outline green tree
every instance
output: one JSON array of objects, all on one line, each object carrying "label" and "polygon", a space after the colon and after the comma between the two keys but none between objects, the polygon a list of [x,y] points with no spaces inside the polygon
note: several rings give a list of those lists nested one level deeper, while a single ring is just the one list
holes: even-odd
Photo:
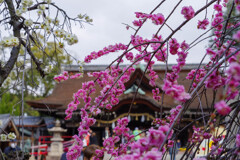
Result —
[{"label": "green tree", "polygon": [[19,103],[21,102],[19,98],[17,96],[10,93],[6,93],[1,96],[0,105],[0,114],[4,114],[9,113],[15,115],[19,115],[20,113],[20,107]]},{"label": "green tree", "polygon": [[[3,94],[0,99],[0,114],[6,114],[8,113],[12,115],[19,116],[21,113],[21,98],[20,98],[16,95],[8,92],[4,94]],[[39,113],[31,108],[30,106],[25,103],[24,102],[25,109],[25,113],[29,114],[27,115],[38,116],[39,114]]]}]

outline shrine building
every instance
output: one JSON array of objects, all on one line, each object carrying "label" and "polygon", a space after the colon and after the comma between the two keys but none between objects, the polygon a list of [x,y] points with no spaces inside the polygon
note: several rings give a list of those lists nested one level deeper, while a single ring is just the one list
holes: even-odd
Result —
[{"label": "shrine building", "polygon": [[[135,66],[135,70],[132,74],[128,82],[125,83],[126,91],[119,98],[119,103],[109,111],[104,111],[96,117],[97,120],[92,129],[97,134],[99,142],[101,143],[102,139],[101,137],[105,127],[114,128],[118,119],[127,116],[131,104],[137,90],[139,84],[139,89],[128,117],[130,121],[129,126],[132,130],[136,127],[143,129],[149,128],[153,120],[156,118],[164,117],[170,114],[170,110],[178,105],[172,98],[166,95],[163,95],[163,100],[157,101],[153,99],[152,92],[153,87],[149,84],[150,77],[149,79],[148,73],[144,75],[145,65]],[[77,129],[81,120],[80,115],[80,109],[85,105],[82,103],[78,106],[78,110],[74,112],[72,119],[65,121],[65,111],[70,101],[72,101],[73,93],[77,92],[81,87],[83,82],[95,79],[87,76],[87,72],[92,72],[101,71],[108,67],[105,65],[84,65],[84,76],[79,79],[69,79],[63,82],[57,83],[51,95],[39,100],[32,100],[27,102],[31,107],[40,112],[41,116],[51,116],[61,121],[62,127],[67,129],[66,135],[72,135],[77,134]],[[202,111],[200,107],[199,101],[196,97],[191,104],[188,110],[182,118],[180,126],[183,127],[193,121],[192,120],[202,116],[202,113],[207,114],[213,109],[213,106],[206,101],[206,99],[213,99],[213,90],[207,89],[205,94],[201,98],[201,105],[204,107]],[[184,85],[187,92],[191,84],[191,80],[187,80],[186,77],[190,70],[199,68],[197,64],[186,64],[182,69],[179,76],[178,83]],[[160,89],[163,83],[163,79],[166,71],[165,65],[154,65],[153,68],[159,77],[156,84]],[[186,128],[179,136],[179,138],[183,145],[187,143],[187,139],[191,136],[191,129]],[[69,72],[69,74],[74,74],[79,72],[79,66],[67,66],[64,70]],[[100,88],[96,88],[97,90],[94,96],[98,96],[97,94]],[[169,65],[168,72],[172,69],[171,65]],[[201,117],[197,123],[202,123]],[[160,96],[162,96],[162,91],[160,91]],[[217,101],[219,96],[217,96],[215,101]],[[127,66],[121,65],[122,68]]]}]

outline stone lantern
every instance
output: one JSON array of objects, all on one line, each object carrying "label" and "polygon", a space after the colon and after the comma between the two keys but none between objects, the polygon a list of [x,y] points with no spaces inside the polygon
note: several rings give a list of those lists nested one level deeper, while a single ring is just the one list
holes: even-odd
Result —
[{"label": "stone lantern", "polygon": [[50,152],[48,153],[47,160],[60,160],[61,156],[63,153],[63,146],[62,142],[63,140],[61,136],[61,134],[67,131],[66,129],[61,128],[61,125],[59,120],[56,120],[55,125],[56,126],[50,129],[47,130],[52,133],[53,133],[53,137],[51,139]]}]

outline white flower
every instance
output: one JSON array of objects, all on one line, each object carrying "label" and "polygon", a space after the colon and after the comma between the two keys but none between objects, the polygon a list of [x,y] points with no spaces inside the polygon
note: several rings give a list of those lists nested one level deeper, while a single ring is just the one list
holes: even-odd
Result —
[{"label": "white flower", "polygon": [[86,16],[85,19],[87,21],[90,19],[89,16]]},{"label": "white flower", "polygon": [[19,39],[16,37],[12,37],[11,40],[12,46],[16,46],[19,45]]},{"label": "white flower", "polygon": [[54,35],[58,37],[60,32],[59,30],[54,30]]},{"label": "white flower", "polygon": [[93,19],[88,19],[87,22],[91,23],[92,21],[93,23]]},{"label": "white flower", "polygon": [[11,47],[19,45],[19,39],[16,37],[12,37],[14,36],[10,37],[4,37],[2,41],[1,40],[1,45],[3,45],[5,47]]},{"label": "white flower", "polygon": [[68,45],[72,45],[78,42],[78,40],[77,36],[73,34],[67,33],[65,37],[66,42],[67,40]]},{"label": "white flower", "polygon": [[31,0],[22,0],[22,5],[26,7],[30,7],[33,3],[33,1]]},{"label": "white flower", "polygon": [[40,25],[43,30],[45,26],[45,24],[44,23],[40,23],[42,24]]},{"label": "white flower", "polygon": [[58,26],[60,22],[57,18],[53,21],[54,26],[55,25]]},{"label": "white flower", "polygon": [[66,39],[69,40],[71,39],[72,35],[69,33],[68,32],[65,36]]},{"label": "white flower", "polygon": [[45,10],[46,8],[44,4],[42,4],[37,7],[41,10]]},{"label": "white flower", "polygon": [[16,9],[16,14],[17,16],[21,16],[22,12],[20,9]]},{"label": "white flower", "polygon": [[11,132],[7,135],[8,139],[12,140],[17,138],[16,137],[15,133]]},{"label": "white flower", "polygon": [[79,19],[83,19],[84,17],[84,15],[79,14],[78,17]]},{"label": "white flower", "polygon": [[65,36],[65,32],[66,31],[57,29],[54,31],[54,35],[58,37],[63,38]]},{"label": "white flower", "polygon": [[59,42],[59,48],[64,48],[64,43],[63,42]]},{"label": "white flower", "polygon": [[66,31],[63,29],[61,29],[60,32],[61,38],[65,36],[66,35]]},{"label": "white flower", "polygon": [[6,38],[3,42],[3,43],[6,47],[11,46],[11,39],[10,38]]},{"label": "white flower", "polygon": [[7,139],[7,135],[5,134],[1,134],[0,137],[0,141],[6,141]]},{"label": "white flower", "polygon": [[50,0],[45,0],[43,1],[49,4],[53,1]]},{"label": "white flower", "polygon": [[62,30],[56,30],[56,32],[59,33],[55,36],[62,38],[65,37],[66,33],[65,30],[61,29]]},{"label": "white flower", "polygon": [[78,39],[76,35],[73,35],[71,39],[74,43],[77,43],[78,41]]},{"label": "white flower", "polygon": [[38,15],[42,15],[43,13],[43,11],[42,10],[38,10],[37,13]]},{"label": "white flower", "polygon": [[83,66],[81,65],[79,66],[80,72],[81,73],[85,72],[84,71]]},{"label": "white flower", "polygon": [[34,22],[30,19],[24,21],[24,25],[28,27],[32,25],[33,23]]},{"label": "white flower", "polygon": [[91,22],[89,23],[93,22],[93,18],[92,20],[89,16],[85,15],[82,15],[80,14],[79,13],[78,18],[81,19],[85,18],[86,22]]},{"label": "white flower", "polygon": [[22,13],[26,13],[27,11],[27,7],[23,7],[25,6],[21,7],[21,11]]},{"label": "white flower", "polygon": [[51,29],[50,25],[46,25],[45,24],[44,29],[49,35],[51,33]]},{"label": "white flower", "polygon": [[48,15],[45,20],[45,24],[46,23],[50,24],[52,21],[52,20]]}]

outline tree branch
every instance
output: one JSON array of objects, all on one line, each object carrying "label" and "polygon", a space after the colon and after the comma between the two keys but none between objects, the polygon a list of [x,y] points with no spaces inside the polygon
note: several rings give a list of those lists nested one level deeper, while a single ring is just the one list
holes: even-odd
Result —
[{"label": "tree branch", "polygon": [[[45,76],[44,70],[41,68],[41,64],[43,64],[36,58],[31,50],[31,49],[28,45],[27,50],[28,54],[29,54],[36,65],[36,68],[37,70],[40,74],[43,79]],[[23,41],[21,41],[22,45],[25,46],[26,46],[26,43]]]}]

